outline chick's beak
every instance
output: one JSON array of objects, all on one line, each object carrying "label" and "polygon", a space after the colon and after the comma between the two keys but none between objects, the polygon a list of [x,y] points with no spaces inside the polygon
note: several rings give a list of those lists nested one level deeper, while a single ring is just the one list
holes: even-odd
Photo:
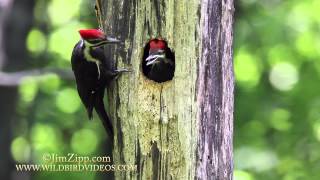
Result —
[{"label": "chick's beak", "polygon": [[165,58],[165,55],[163,51],[156,51],[158,52],[149,53],[149,56],[144,60],[148,63],[145,64],[148,66],[156,63],[161,59]]}]

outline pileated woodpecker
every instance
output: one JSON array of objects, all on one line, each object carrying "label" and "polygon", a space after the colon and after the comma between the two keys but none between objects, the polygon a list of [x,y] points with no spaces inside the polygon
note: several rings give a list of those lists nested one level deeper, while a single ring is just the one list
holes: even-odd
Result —
[{"label": "pileated woodpecker", "polygon": [[83,103],[86,108],[89,118],[92,119],[92,113],[93,109],[95,109],[105,128],[111,139],[113,136],[113,130],[112,123],[105,110],[103,101],[104,93],[106,87],[119,73],[129,71],[125,69],[115,70],[111,61],[105,57],[103,45],[108,44],[113,44],[121,42],[116,39],[106,36],[101,30],[93,29],[87,29],[85,30],[81,30],[79,31],[81,39],[74,47],[71,59],[72,67],[75,76],[77,87],[78,93]]},{"label": "pileated woodpecker", "polygon": [[173,52],[172,52],[168,46],[166,41],[159,39],[152,39],[146,46],[143,59],[144,61],[142,65],[143,67],[144,73],[148,78],[160,83],[163,82],[170,80],[173,78],[175,69],[175,60]]}]

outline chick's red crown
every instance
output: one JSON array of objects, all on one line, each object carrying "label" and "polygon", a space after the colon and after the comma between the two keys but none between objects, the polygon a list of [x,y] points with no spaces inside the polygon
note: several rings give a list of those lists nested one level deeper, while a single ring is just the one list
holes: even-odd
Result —
[{"label": "chick's red crown", "polygon": [[164,40],[154,39],[150,41],[150,50],[155,49],[165,49],[166,45],[166,42]]}]

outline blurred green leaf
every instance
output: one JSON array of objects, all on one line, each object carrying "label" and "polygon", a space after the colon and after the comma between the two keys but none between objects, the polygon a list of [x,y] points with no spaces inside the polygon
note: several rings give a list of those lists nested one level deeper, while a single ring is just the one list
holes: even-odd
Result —
[{"label": "blurred green leaf", "polygon": [[290,112],[284,109],[276,108],[278,109],[273,110],[270,121],[271,127],[272,127],[280,131],[285,131],[290,129],[292,125],[290,121],[289,121],[291,114]]},{"label": "blurred green leaf", "polygon": [[313,130],[314,134],[318,141],[320,141],[320,119],[319,119],[315,122],[314,122],[313,126]]},{"label": "blurred green leaf", "polygon": [[28,103],[34,100],[34,99],[37,94],[38,90],[38,86],[37,81],[35,77],[24,77],[21,81],[19,88],[19,93],[22,101]]},{"label": "blurred green leaf", "polygon": [[275,88],[281,91],[287,91],[292,89],[298,81],[299,79],[299,75],[297,70],[295,66],[290,63],[281,63],[274,65],[271,70],[269,78],[270,82],[274,88]]},{"label": "blurred green leaf", "polygon": [[73,137],[72,135],[71,146],[74,152],[84,155],[88,155],[91,154],[96,151],[98,144],[98,138],[94,131],[93,131],[89,129],[82,129],[74,133]]},{"label": "blurred green leaf", "polygon": [[78,22],[74,22],[67,24],[59,28],[58,28],[50,34],[49,41],[49,51],[56,53],[63,59],[61,60],[70,61],[72,51],[76,43],[80,40],[80,36],[78,32],[79,29],[86,28],[85,24],[82,24]]},{"label": "blurred green leaf", "polygon": [[57,26],[64,25],[68,22],[80,14],[80,9],[81,1],[77,0],[51,0],[50,4],[49,5],[49,10],[48,10],[50,18],[52,22],[52,24]]},{"label": "blurred green leaf", "polygon": [[24,137],[21,136],[14,139],[11,144],[11,153],[15,161],[20,162],[29,162],[31,153],[31,149],[29,143]]},{"label": "blurred green leaf", "polygon": [[288,19],[287,21],[290,27],[295,30],[301,32],[307,31],[310,27],[312,23],[312,19],[310,17],[312,13],[310,10],[311,10],[311,3],[307,1],[296,1],[293,5],[292,7],[288,7],[289,10],[290,8],[290,12],[288,14]]},{"label": "blurred green leaf", "polygon": [[320,44],[320,40],[319,36],[315,33],[311,31],[306,31],[306,32],[299,34],[299,35],[296,40],[295,45],[297,49],[297,51],[306,57],[313,58],[319,57]]},{"label": "blurred green leaf", "polygon": [[249,147],[242,147],[235,150],[235,155],[234,157],[236,162],[235,167],[238,169],[246,169],[253,170],[257,172],[267,171],[273,169],[278,163],[278,158],[276,154],[272,151],[268,150],[259,150],[255,148]]},{"label": "blurred green leaf", "polygon": [[32,127],[31,134],[32,147],[37,151],[37,156],[39,156],[41,160],[41,152],[48,153],[54,152],[57,153],[62,151],[63,150],[63,146],[61,146],[62,141],[60,131],[52,126],[47,124],[43,124],[37,123]]},{"label": "blurred green leaf", "polygon": [[253,175],[252,175],[249,173],[245,171],[239,170],[235,170],[234,173],[234,180],[254,180]]},{"label": "blurred green leaf", "polygon": [[49,74],[43,75],[40,79],[39,86],[41,91],[49,94],[55,92],[59,89],[61,82],[61,80],[59,76],[55,74],[51,73]]},{"label": "blurred green leaf", "polygon": [[[273,66],[280,63],[284,62],[293,63],[293,62],[297,64],[294,65],[297,65],[301,64],[301,61],[296,59],[291,48],[284,44],[278,44],[273,47],[269,49],[268,54],[268,62],[269,62],[271,66]],[[297,62],[298,61],[300,62]]]},{"label": "blurred green leaf", "polygon": [[260,72],[258,66],[258,59],[251,54],[247,51],[243,49],[240,49],[240,50],[236,52],[235,59],[235,75],[236,79],[239,84],[239,86],[241,86],[244,88],[252,88],[255,86],[259,83],[260,76]]},{"label": "blurred green leaf", "polygon": [[70,88],[66,88],[62,90],[58,93],[58,94],[56,98],[56,104],[59,109],[63,112],[68,113],[73,113],[77,111],[80,107],[81,104],[80,99],[76,90]]},{"label": "blurred green leaf", "polygon": [[36,29],[32,29],[29,33],[27,37],[27,47],[29,51],[35,54],[38,54],[44,51],[46,47],[46,38],[45,36],[40,30]]}]

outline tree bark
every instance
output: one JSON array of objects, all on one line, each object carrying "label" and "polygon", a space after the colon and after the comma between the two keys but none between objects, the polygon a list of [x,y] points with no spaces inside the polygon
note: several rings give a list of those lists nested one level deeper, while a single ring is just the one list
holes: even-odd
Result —
[{"label": "tree bark", "polygon": [[[232,57],[233,25],[233,0],[152,0],[148,1],[138,0],[97,0],[99,7],[98,19],[101,26],[108,34],[112,34],[123,40],[125,44],[119,45],[115,48],[109,46],[106,53],[114,58],[116,67],[124,67],[133,69],[132,73],[123,75],[108,88],[108,107],[109,113],[113,120],[115,131],[113,155],[115,164],[137,164],[137,172],[115,172],[115,179],[212,179],[217,180],[232,179],[233,163],[232,159],[233,127],[233,98],[234,82]],[[176,64],[175,75],[172,81],[157,83],[148,79],[143,75],[141,65],[144,47],[151,38],[161,38],[166,40],[170,48],[174,51]]]}]

